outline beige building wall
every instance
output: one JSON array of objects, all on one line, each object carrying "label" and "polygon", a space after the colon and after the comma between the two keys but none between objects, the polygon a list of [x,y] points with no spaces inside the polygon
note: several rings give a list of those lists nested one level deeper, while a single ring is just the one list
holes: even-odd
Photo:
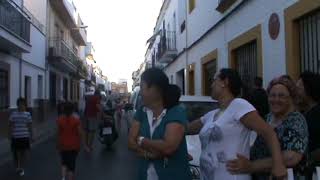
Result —
[{"label": "beige building wall", "polygon": [[[57,13],[51,6],[49,2],[48,7],[48,29],[47,27],[48,35],[48,39],[56,38],[58,35],[56,25],[58,25],[60,29],[64,32],[64,36],[63,38],[64,40],[70,48],[72,48],[74,43],[77,47],[79,52],[79,46],[76,44],[71,35],[71,29],[66,26],[66,25],[61,19],[58,15],[58,11]],[[79,53],[78,54],[79,57]]]}]

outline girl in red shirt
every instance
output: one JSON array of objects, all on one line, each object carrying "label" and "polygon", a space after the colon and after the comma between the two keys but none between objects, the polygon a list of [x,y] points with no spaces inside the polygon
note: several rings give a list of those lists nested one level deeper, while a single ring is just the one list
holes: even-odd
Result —
[{"label": "girl in red shirt", "polygon": [[74,176],[76,160],[78,153],[80,150],[81,139],[83,136],[80,119],[77,117],[73,115],[74,109],[73,104],[71,103],[66,103],[63,108],[64,113],[63,114],[63,115],[59,117],[57,121],[58,131],[58,141],[57,145],[60,152],[62,167],[62,179],[65,180],[74,180]]}]

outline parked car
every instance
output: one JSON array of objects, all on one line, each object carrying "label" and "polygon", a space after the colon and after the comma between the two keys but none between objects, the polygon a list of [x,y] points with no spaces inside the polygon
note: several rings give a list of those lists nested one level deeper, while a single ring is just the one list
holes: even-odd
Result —
[{"label": "parked car", "polygon": [[[180,100],[180,105],[184,107],[186,109],[188,121],[191,122],[199,118],[204,115],[208,112],[218,108],[218,102],[210,97],[206,96],[181,96]],[[193,178],[193,180],[200,179],[200,171],[199,164],[200,166],[201,145],[199,135],[188,135],[186,137],[188,152],[192,159],[189,163]]]},{"label": "parked car", "polygon": [[127,105],[127,106],[131,108],[129,108],[125,111],[124,118],[124,120],[125,118],[127,123],[128,129],[128,130],[130,129],[132,121],[133,121],[133,117],[135,113],[142,105],[142,98],[140,92],[140,87],[135,87],[131,94],[129,102]]}]

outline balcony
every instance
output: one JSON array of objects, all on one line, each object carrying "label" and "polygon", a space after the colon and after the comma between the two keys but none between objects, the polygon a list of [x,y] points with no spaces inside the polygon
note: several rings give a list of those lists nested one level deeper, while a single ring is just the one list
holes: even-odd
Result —
[{"label": "balcony", "polygon": [[174,31],[165,31],[160,38],[160,42],[158,43],[157,52],[156,56],[158,61],[161,63],[168,63],[172,61],[177,55],[178,54],[176,46],[176,32]]},{"label": "balcony", "polygon": [[10,52],[11,51],[19,51],[27,53],[31,51],[30,38],[30,22],[29,18],[20,7],[12,2],[10,2],[6,0],[0,0],[0,49],[6,51]]},{"label": "balcony", "polygon": [[233,5],[236,1],[237,0],[219,0],[218,4],[219,3],[217,8],[215,9],[221,13],[223,13]]},{"label": "balcony", "polygon": [[57,13],[60,17],[61,20],[66,24],[68,28],[72,29],[77,27],[75,13],[76,15],[76,13],[74,5],[66,0],[50,0],[52,7]]},{"label": "balcony", "polygon": [[72,29],[71,33],[75,41],[81,46],[86,46],[87,37],[87,33],[85,29],[85,27],[83,27],[83,23],[79,15],[78,14],[77,27]]},{"label": "balcony", "polygon": [[49,55],[48,60],[49,58],[49,63],[65,72],[70,73],[77,73],[78,68],[80,60],[78,56],[76,54],[63,40],[59,39],[52,39],[50,40],[49,41]]},{"label": "balcony", "polygon": [[77,73],[77,77],[81,79],[86,79],[88,75],[88,68],[86,64],[81,60],[79,64],[78,62]]},{"label": "balcony", "polygon": [[71,32],[72,34],[73,39],[77,42],[77,44],[81,46],[85,46],[86,44],[87,39],[87,35],[86,30],[85,30],[82,28],[73,28]]}]

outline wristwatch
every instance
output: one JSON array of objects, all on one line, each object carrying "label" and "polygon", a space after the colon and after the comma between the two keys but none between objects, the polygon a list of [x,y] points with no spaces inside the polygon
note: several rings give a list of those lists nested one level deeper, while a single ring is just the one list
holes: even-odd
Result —
[{"label": "wristwatch", "polygon": [[140,147],[141,146],[143,141],[145,138],[146,137],[141,136],[139,137],[138,138],[137,143]]}]

